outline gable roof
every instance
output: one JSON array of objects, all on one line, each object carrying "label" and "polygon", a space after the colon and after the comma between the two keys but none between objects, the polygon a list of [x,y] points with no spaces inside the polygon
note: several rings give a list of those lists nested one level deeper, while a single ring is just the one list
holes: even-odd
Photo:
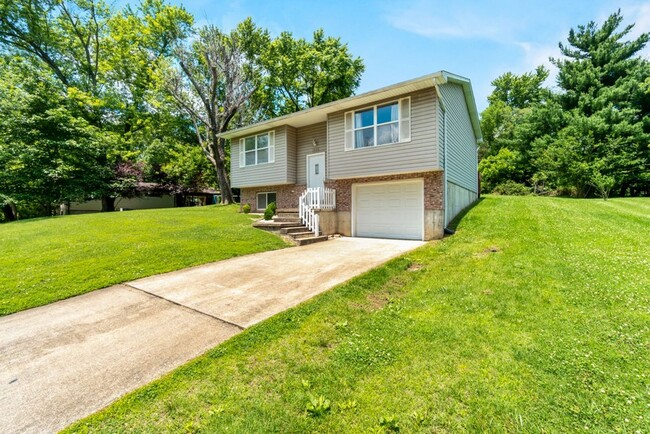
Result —
[{"label": "gable roof", "polygon": [[477,109],[471,85],[471,81],[467,78],[444,71],[438,72],[371,91],[282,116],[228,131],[220,134],[219,137],[230,139],[239,136],[253,134],[281,126],[288,125],[296,128],[326,121],[328,114],[372,103],[379,100],[395,97],[408,93],[449,83],[458,84],[462,86],[474,133],[477,141],[482,141],[482,137]]}]

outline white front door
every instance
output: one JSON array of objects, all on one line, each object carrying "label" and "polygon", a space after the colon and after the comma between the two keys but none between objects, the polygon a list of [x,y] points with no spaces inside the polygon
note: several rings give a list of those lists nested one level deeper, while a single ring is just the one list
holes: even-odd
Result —
[{"label": "white front door", "polygon": [[325,155],[326,154],[322,153],[307,155],[307,188],[324,188],[325,172]]}]

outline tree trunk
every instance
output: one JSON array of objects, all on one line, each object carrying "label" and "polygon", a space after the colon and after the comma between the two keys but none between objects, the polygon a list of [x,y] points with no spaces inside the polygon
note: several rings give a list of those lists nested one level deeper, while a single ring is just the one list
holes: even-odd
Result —
[{"label": "tree trunk", "polygon": [[230,204],[234,202],[229,180],[225,165],[223,161],[219,159],[216,163],[217,180],[218,182],[221,194],[221,204]]},{"label": "tree trunk", "polygon": [[225,163],[225,139],[215,137],[217,132],[213,132],[212,137],[212,142],[214,162],[219,187],[221,195],[221,204],[230,204],[234,202],[229,179]]},{"label": "tree trunk", "polygon": [[111,212],[115,211],[115,197],[105,196],[101,198],[102,204],[101,212]]},{"label": "tree trunk", "polygon": [[16,211],[13,205],[8,203],[4,205],[3,205],[2,209],[4,216],[5,221],[9,221],[9,222],[18,220],[17,219]]}]

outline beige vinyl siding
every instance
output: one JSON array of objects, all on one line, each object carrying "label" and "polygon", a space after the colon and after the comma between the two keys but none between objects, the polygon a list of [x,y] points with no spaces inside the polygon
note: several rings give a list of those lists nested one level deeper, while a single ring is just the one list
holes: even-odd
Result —
[{"label": "beige vinyl siding", "polygon": [[444,111],[441,104],[437,104],[437,110],[436,112],[438,121],[437,125],[438,135],[438,163],[440,168],[444,169],[445,159],[444,139],[445,131],[445,120]]},{"label": "beige vinyl siding", "polygon": [[297,141],[296,143],[297,132],[296,128],[287,125],[286,131],[287,155],[287,183],[296,183],[297,169]]},{"label": "beige vinyl siding", "polygon": [[[170,208],[175,207],[175,201],[173,196],[165,194],[160,196],[147,196],[132,198],[116,198],[115,203],[115,208],[119,210],[119,208],[140,210],[147,209]],[[74,202],[70,204],[70,214],[85,212],[100,212],[102,208],[102,200],[90,200],[85,202]]]},{"label": "beige vinyl siding", "polygon": [[288,179],[287,161],[288,163],[287,142],[287,126],[275,128],[275,155],[274,162],[250,166],[239,167],[240,137],[232,138],[231,143],[231,183],[234,188],[287,184],[293,182]]},{"label": "beige vinyl siding", "polygon": [[[296,139],[297,147],[297,179],[296,183],[300,185],[306,185],[306,159],[309,154],[327,152],[327,122],[323,122],[297,129]],[[315,138],[317,146],[312,145]],[[328,170],[327,165],[327,154],[326,157],[326,171]]]},{"label": "beige vinyl siding", "polygon": [[[374,103],[380,104],[411,96],[411,141],[345,151],[344,138],[344,111],[334,113],[328,116],[328,142],[327,151],[328,179],[341,179],[381,175],[417,172],[439,169],[438,158],[437,98],[434,88],[424,90]],[[368,106],[362,106],[355,109],[361,109]]]},{"label": "beige vinyl siding", "polygon": [[446,161],[447,181],[473,192],[478,192],[477,155],[477,145],[462,87],[459,85],[450,83],[439,86],[446,113],[447,152]]}]

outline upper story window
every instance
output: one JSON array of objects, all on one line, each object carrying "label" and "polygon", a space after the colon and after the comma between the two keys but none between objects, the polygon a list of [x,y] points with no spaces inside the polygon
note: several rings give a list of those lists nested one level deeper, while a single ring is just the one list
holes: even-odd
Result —
[{"label": "upper story window", "polygon": [[274,162],[274,132],[272,131],[265,133],[240,139],[240,167],[249,166]]},{"label": "upper story window", "polygon": [[345,150],[356,149],[409,141],[410,137],[410,98],[404,98],[397,101],[371,107],[345,114]]}]

